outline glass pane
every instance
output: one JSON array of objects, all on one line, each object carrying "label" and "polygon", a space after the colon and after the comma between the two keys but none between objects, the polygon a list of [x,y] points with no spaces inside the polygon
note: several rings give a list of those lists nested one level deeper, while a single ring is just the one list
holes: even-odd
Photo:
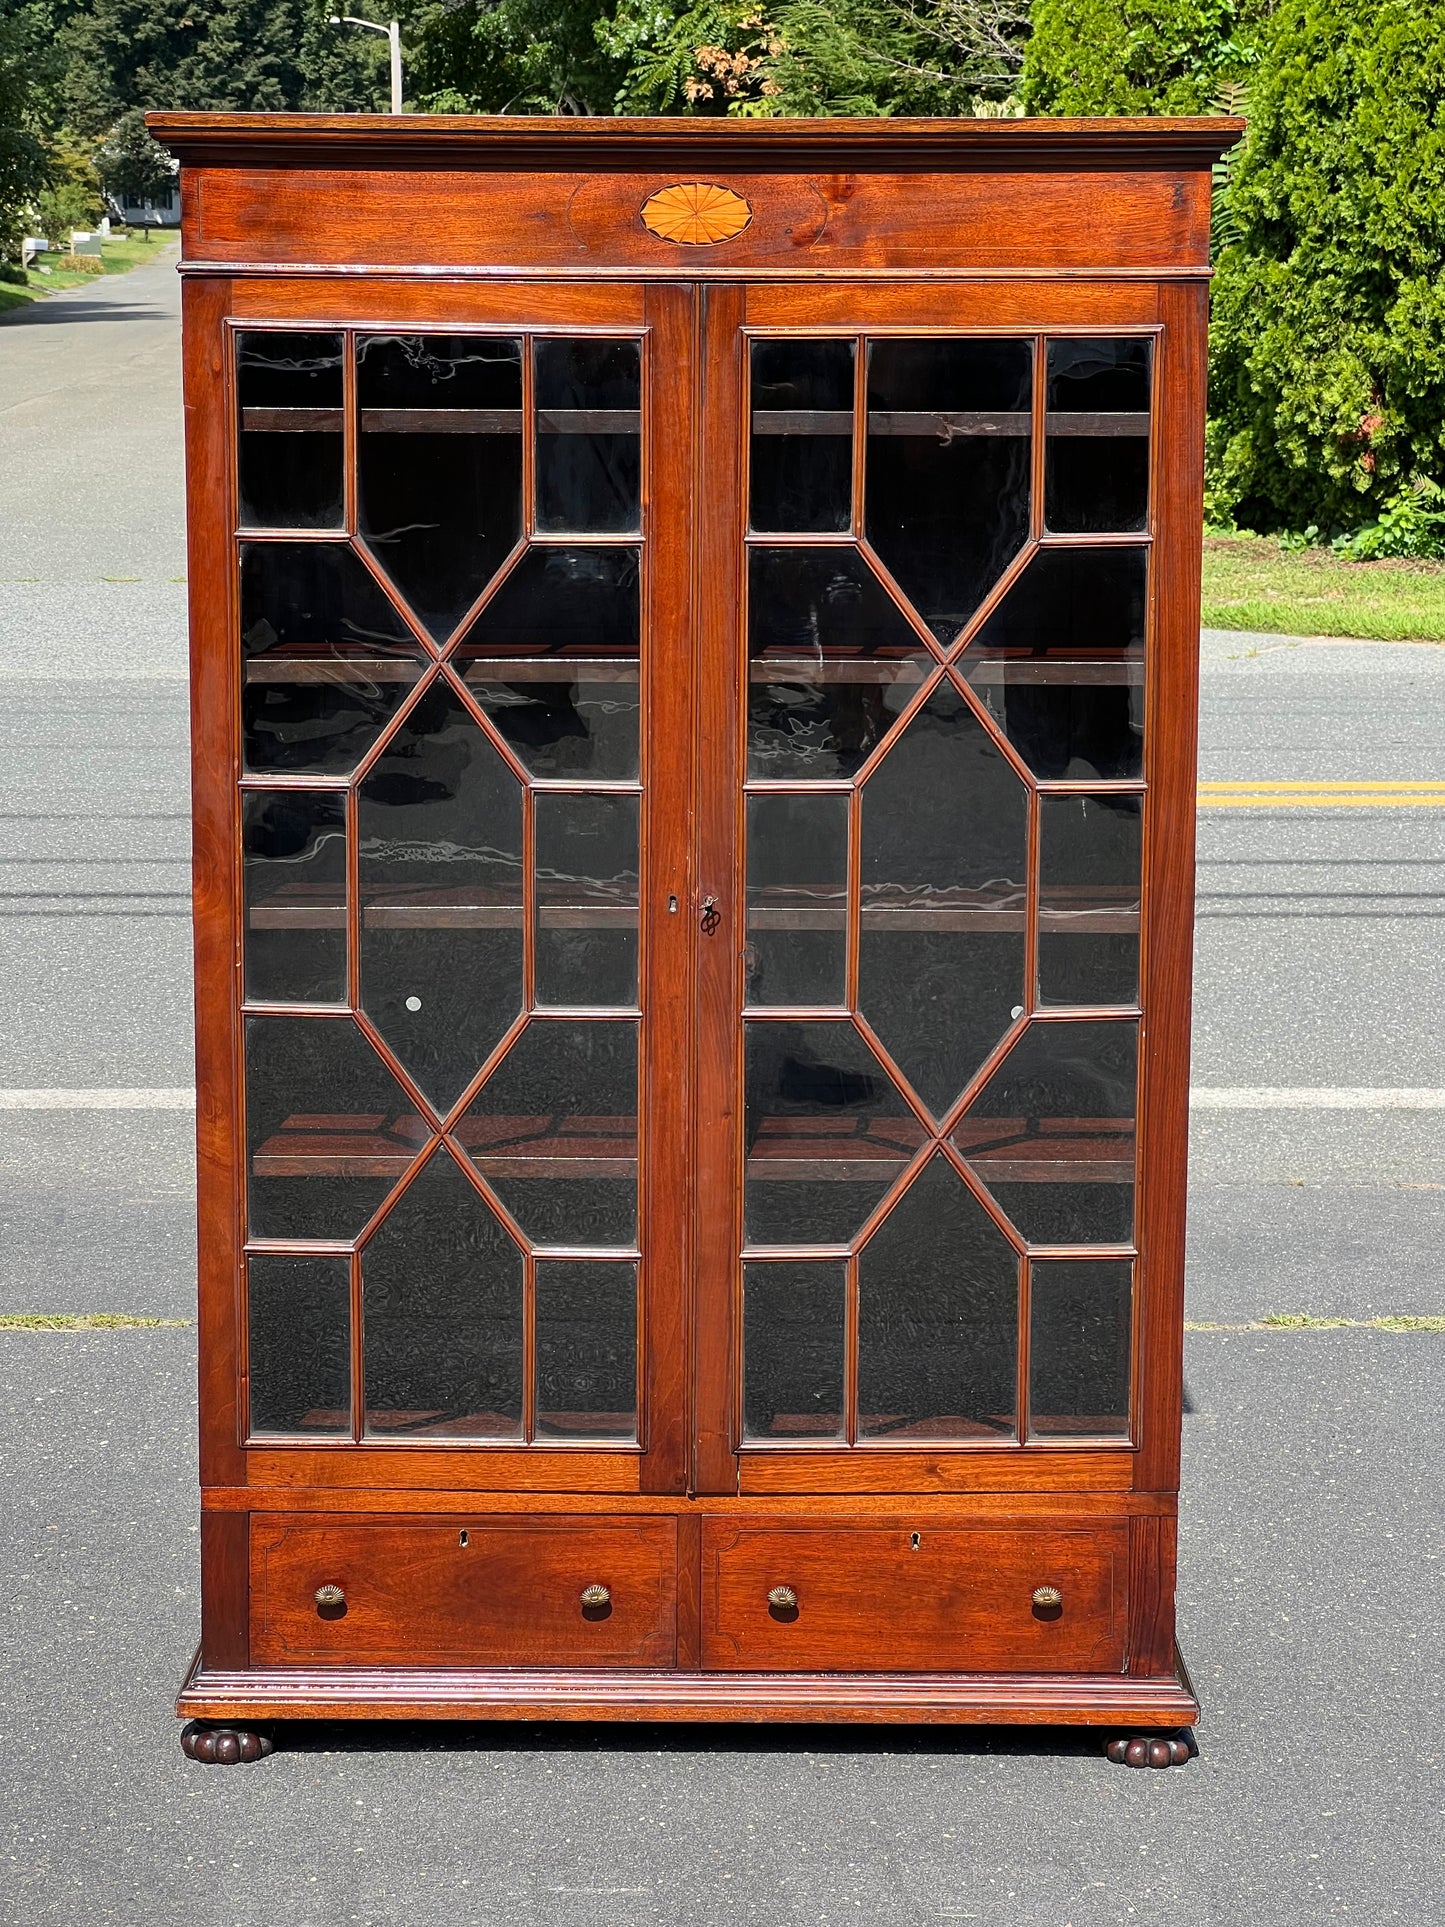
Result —
[{"label": "glass pane", "polygon": [[358,813],[361,912],[360,993],[362,1007],[429,1099],[442,1109],[454,1102],[522,1009],[523,918],[521,785],[449,686],[440,680],[423,694],[360,787]]},{"label": "glass pane", "polygon": [[888,730],[935,660],[888,595],[858,550],[837,548],[754,548],[749,556],[749,775],[755,778],[831,778],[851,776]]},{"label": "glass pane", "polygon": [[363,1353],[367,1434],[519,1439],[522,1429],[523,1319],[523,1256],[516,1245],[447,1152],[439,1151],[397,1202],[362,1251]]},{"label": "glass pane", "polygon": [[538,339],[535,344],[537,528],[546,532],[624,533],[640,529],[640,353],[637,341],[570,339]]},{"label": "glass pane", "polygon": [[633,1264],[552,1261],[537,1263],[535,1276],[537,1385],[536,1432],[540,1436],[631,1441],[637,1432],[637,1267]]},{"label": "glass pane", "polygon": [[632,780],[638,773],[639,557],[636,548],[570,549],[545,547],[531,549],[512,570],[459,645],[455,657],[476,697],[520,759],[537,776]]},{"label": "glass pane", "polygon": [[847,531],[851,525],[854,361],[854,342],[790,339],[752,342],[751,360],[750,526],[763,531]]},{"label": "glass pane", "polygon": [[1137,1003],[1138,991],[1142,797],[1104,793],[1096,796],[1043,796],[1040,805],[1040,883],[1038,949],[1039,995],[1044,1004],[1100,1005]]},{"label": "glass pane", "polygon": [[861,1253],[859,1264],[859,1439],[1011,1438],[1016,1432],[1018,1260],[1010,1245],[944,1158],[938,1154],[908,1190]]},{"label": "glass pane", "polygon": [[1030,1025],[982,1090],[953,1136],[955,1142],[1026,1240],[1033,1244],[1130,1243],[1133,1236],[1137,1054],[1137,1022],[1062,1022]]},{"label": "glass pane", "polygon": [[539,792],[535,800],[537,915],[535,960],[537,1001],[543,1005],[635,1006],[637,997],[638,931],[638,797],[629,795],[582,795]]},{"label": "glass pane", "polygon": [[753,1439],[844,1439],[844,1376],[846,1273],[843,1263],[752,1263],[744,1267],[744,1435]]},{"label": "glass pane", "polygon": [[1050,549],[1038,552],[962,656],[964,674],[1007,736],[1039,778],[1127,779],[1141,775],[1143,747],[1147,549],[1132,548]]},{"label": "glass pane", "polygon": [[1032,341],[957,339],[881,340],[869,343],[866,531],[869,542],[940,641],[952,642],[1029,535],[1030,522]]},{"label": "glass pane", "polygon": [[252,1017],[245,1024],[248,1167],[248,1233],[252,1238],[345,1239],[357,1236],[420,1149],[429,1131],[355,1024],[346,1018]]},{"label": "glass pane", "polygon": [[747,800],[747,999],[750,1004],[766,1006],[841,1004],[845,1001],[848,798],[842,794],[751,794]]},{"label": "glass pane", "polygon": [[1127,1261],[1034,1261],[1031,1266],[1030,1436],[1128,1436],[1132,1297],[1132,1265]]},{"label": "glass pane", "polygon": [[242,332],[237,337],[239,521],[242,527],[300,529],[343,528],[343,339],[341,334],[275,330]]},{"label": "glass pane", "polygon": [[1048,351],[1045,521],[1049,530],[1061,532],[1126,532],[1145,528],[1148,506],[1151,348],[1149,340],[1106,340],[1050,341]]},{"label": "glass pane", "polygon": [[540,1245],[633,1246],[637,1222],[637,1024],[605,1021],[533,1021],[514,1044],[463,1117],[455,1135],[530,1240]]},{"label": "glass pane", "polygon": [[412,609],[438,640],[449,634],[521,537],[522,422],[520,342],[473,335],[362,336],[357,342],[358,436],[358,507],[360,532]]},{"label": "glass pane", "polygon": [[746,1025],[746,1154],[745,1227],[747,1240],[755,1245],[846,1244],[857,1231],[922,1142],[921,1130],[887,1074],[856,1030],[846,1021],[751,1022]]},{"label": "glass pane", "polygon": [[249,1428],[251,1435],[350,1435],[350,1260],[343,1256],[253,1256],[247,1259]]},{"label": "glass pane", "polygon": [[244,766],[250,773],[345,773],[356,766],[422,674],[424,653],[358,556],[347,546],[313,542],[246,544],[241,551],[242,722]]},{"label": "glass pane", "polygon": [[867,781],[862,797],[860,1008],[922,1100],[937,1115],[948,1109],[1006,1030],[1023,998],[1027,803],[1024,786],[956,690],[945,683],[912,720]]},{"label": "glass pane", "polygon": [[342,1003],[347,1001],[346,839],[344,798],[335,792],[246,792],[242,799],[243,868],[245,896],[245,995],[252,1001]]}]

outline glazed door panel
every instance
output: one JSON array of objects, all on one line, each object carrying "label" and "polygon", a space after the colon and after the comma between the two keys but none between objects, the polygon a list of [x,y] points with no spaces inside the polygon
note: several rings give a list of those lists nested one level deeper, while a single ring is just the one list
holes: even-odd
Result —
[{"label": "glazed door panel", "polygon": [[1048,293],[832,290],[825,319],[808,321],[793,295],[718,289],[709,298],[705,423],[708,472],[735,477],[740,508],[729,526],[716,510],[703,526],[705,576],[716,585],[705,647],[700,809],[705,887],[732,910],[702,957],[699,1485],[734,1491],[739,1462],[810,1455],[820,1489],[937,1487],[939,1455],[1006,1451],[1033,1464],[1062,1447],[1116,1458],[1132,1442],[1142,872],[1157,330],[1147,307],[1136,324],[1091,329],[1050,315]]},{"label": "glazed door panel", "polygon": [[693,294],[684,288],[588,290],[582,326],[545,293],[476,291],[443,322],[387,322],[386,291],[361,287],[338,320],[245,321],[226,331],[235,382],[244,1195],[245,1438],[272,1461],[297,1443],[348,1451],[400,1485],[412,1476],[396,1449],[473,1455],[458,1484],[494,1480],[477,1448],[533,1459],[527,1484],[615,1483],[621,1454],[644,1489],[679,1490],[684,1476],[682,1318],[686,1245],[686,1048],[689,1014],[685,903],[690,694],[685,500]]}]

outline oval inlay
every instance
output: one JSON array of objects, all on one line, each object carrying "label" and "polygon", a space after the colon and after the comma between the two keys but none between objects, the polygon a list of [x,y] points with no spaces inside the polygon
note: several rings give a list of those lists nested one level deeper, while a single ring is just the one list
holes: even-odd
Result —
[{"label": "oval inlay", "polygon": [[712,244],[731,238],[746,228],[752,218],[749,203],[734,191],[714,184],[687,183],[662,188],[649,197],[641,209],[644,225],[659,239],[686,245]]}]

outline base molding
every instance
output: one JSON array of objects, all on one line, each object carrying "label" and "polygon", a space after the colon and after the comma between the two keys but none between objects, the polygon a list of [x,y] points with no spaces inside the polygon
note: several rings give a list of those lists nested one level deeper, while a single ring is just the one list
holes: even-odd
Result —
[{"label": "base molding", "polygon": [[665,1671],[549,1671],[537,1669],[305,1668],[206,1669],[197,1654],[178,1696],[177,1713],[185,1720],[244,1722],[317,1719],[659,1721],[1132,1725],[1173,1729],[1194,1724],[1200,1709],[1178,1651],[1174,1673],[1163,1678],[1141,1679],[1124,1675],[1014,1674],[729,1674]]}]

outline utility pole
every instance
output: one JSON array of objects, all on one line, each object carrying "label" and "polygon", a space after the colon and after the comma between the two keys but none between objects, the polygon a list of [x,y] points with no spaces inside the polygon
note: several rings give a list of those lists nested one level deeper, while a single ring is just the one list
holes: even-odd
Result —
[{"label": "utility pole", "polygon": [[329,16],[328,24],[348,24],[387,35],[390,47],[391,113],[402,114],[402,65],[399,22],[394,19],[385,25],[355,16]]}]

